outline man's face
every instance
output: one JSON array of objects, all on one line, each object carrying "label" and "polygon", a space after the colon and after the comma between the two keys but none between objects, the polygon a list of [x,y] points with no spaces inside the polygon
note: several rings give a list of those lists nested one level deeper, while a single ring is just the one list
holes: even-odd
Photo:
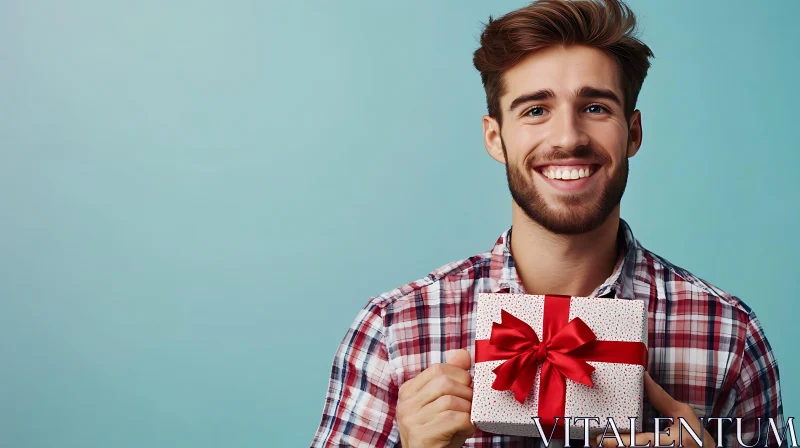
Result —
[{"label": "man's face", "polygon": [[[484,134],[491,155],[506,164],[508,181],[513,199],[529,218],[556,234],[581,234],[599,227],[619,204],[626,186],[628,171],[628,157],[636,153],[641,142],[641,129],[639,111],[634,113],[629,124],[625,117],[618,64],[600,50],[579,46],[552,47],[532,55],[505,73],[505,94],[499,99],[502,115],[502,128],[492,119],[484,119]],[[490,132],[493,125],[498,132]]]}]

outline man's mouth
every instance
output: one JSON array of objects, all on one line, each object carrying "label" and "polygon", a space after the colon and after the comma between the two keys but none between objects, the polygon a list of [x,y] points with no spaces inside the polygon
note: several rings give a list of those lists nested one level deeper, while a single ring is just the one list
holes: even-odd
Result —
[{"label": "man's mouth", "polygon": [[573,193],[591,188],[594,183],[594,179],[597,178],[596,174],[601,165],[593,164],[586,164],[584,165],[544,165],[535,168],[535,171],[542,177],[545,182],[557,190]]},{"label": "man's mouth", "polygon": [[541,174],[549,179],[566,180],[577,180],[583,178],[589,177],[597,171],[597,165],[567,165],[565,166],[551,165],[539,167],[537,169]]}]

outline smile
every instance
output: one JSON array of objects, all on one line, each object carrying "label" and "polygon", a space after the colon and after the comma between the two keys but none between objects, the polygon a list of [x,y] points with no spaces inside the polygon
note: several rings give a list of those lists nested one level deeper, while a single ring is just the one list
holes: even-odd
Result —
[{"label": "smile", "polygon": [[571,180],[576,180],[582,178],[590,177],[597,169],[592,165],[581,165],[559,166],[552,165],[554,166],[546,166],[539,169],[540,172],[546,177],[550,179]]},{"label": "smile", "polygon": [[599,165],[588,164],[586,165],[549,165],[537,167],[535,170],[543,179],[548,184],[557,190],[574,193],[583,190],[588,190],[592,185],[597,177],[595,175],[599,169]]}]

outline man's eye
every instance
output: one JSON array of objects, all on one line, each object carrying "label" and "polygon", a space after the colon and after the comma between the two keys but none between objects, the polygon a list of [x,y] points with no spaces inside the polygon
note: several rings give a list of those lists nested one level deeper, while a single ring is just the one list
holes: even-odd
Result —
[{"label": "man's eye", "polygon": [[542,107],[534,107],[532,108],[526,112],[526,115],[535,116],[540,116],[542,115],[544,111]]},{"label": "man's eye", "polygon": [[600,105],[591,105],[585,109],[591,113],[600,113],[607,112],[606,108]]}]

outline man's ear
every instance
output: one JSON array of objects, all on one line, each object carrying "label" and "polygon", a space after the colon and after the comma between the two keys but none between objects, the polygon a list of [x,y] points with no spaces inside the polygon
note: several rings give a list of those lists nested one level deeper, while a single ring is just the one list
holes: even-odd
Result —
[{"label": "man's ear", "polygon": [[484,115],[482,119],[484,142],[487,151],[492,158],[501,163],[505,164],[506,162],[505,156],[502,145],[499,123],[495,119],[488,115]]},{"label": "man's ear", "polygon": [[629,124],[629,134],[627,152],[627,157],[629,158],[634,156],[638,151],[642,143],[642,139],[643,135],[642,131],[641,114],[640,110],[635,110],[630,119]]}]

